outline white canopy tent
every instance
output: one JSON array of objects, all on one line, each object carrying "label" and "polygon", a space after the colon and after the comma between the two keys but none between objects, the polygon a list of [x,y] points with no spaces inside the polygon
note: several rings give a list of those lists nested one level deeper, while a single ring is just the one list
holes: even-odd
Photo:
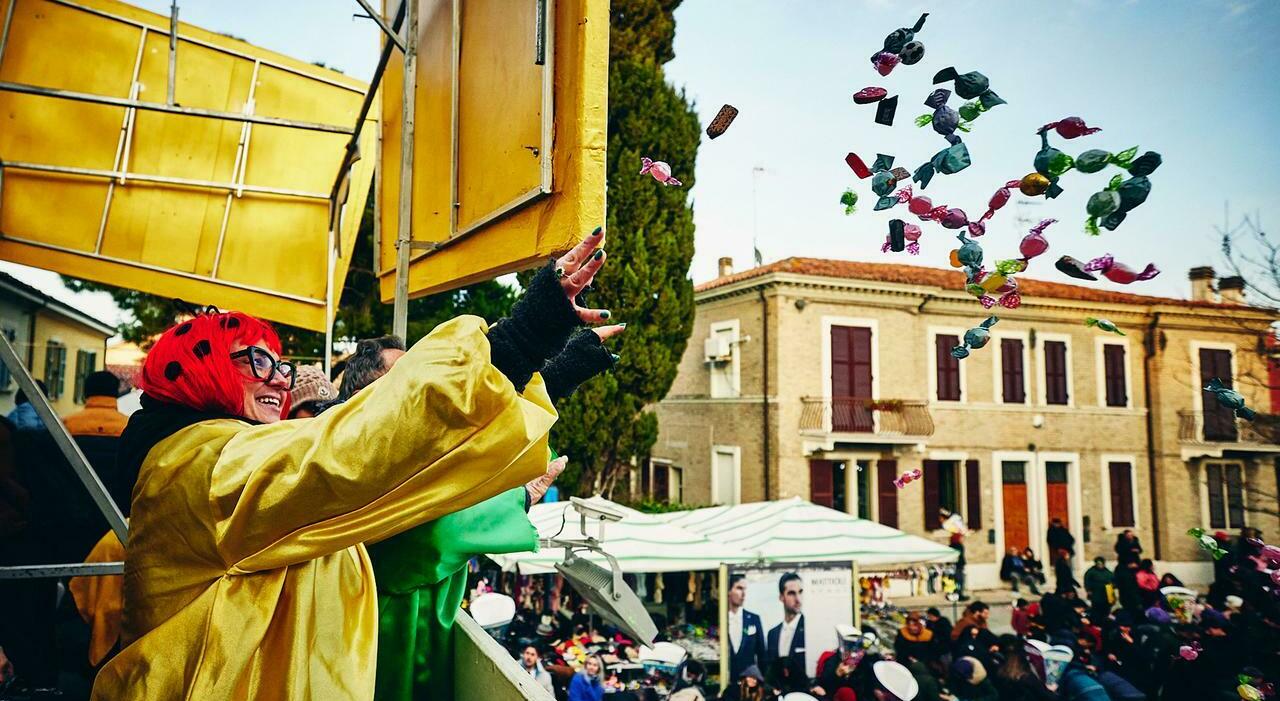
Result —
[{"label": "white canopy tent", "polygon": [[[623,521],[607,525],[602,547],[616,557],[623,572],[636,573],[716,570],[720,564],[765,561],[797,562],[856,561],[862,570],[879,566],[953,562],[957,556],[956,551],[932,541],[799,499],[714,507],[662,514],[642,513],[596,496],[588,500],[625,513]],[[541,538],[582,538],[579,518],[568,501],[532,506],[529,515]],[[517,569],[524,574],[549,573],[565,554],[561,548],[545,548],[539,552],[490,555],[506,571]],[[579,555],[608,567],[604,557],[579,551]]]}]

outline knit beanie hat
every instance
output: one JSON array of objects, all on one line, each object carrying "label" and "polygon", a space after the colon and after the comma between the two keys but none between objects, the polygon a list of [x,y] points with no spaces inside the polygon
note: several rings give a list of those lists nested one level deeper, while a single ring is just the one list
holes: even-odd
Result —
[{"label": "knit beanie hat", "polygon": [[309,365],[301,365],[297,367],[294,387],[291,392],[292,406],[296,408],[310,402],[328,402],[337,398],[338,392],[320,367]]}]

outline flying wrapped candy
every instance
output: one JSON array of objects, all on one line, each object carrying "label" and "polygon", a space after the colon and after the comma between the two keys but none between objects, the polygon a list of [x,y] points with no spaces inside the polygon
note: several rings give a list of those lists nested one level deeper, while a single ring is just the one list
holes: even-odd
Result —
[{"label": "flying wrapped candy", "polygon": [[1214,560],[1219,560],[1228,553],[1225,549],[1221,547],[1215,538],[1211,535],[1205,532],[1203,528],[1197,527],[1187,530],[1187,535],[1195,537],[1201,549],[1211,555]]},{"label": "flying wrapped candy", "polygon": [[841,196],[840,201],[845,207],[845,215],[852,215],[856,210],[856,205],[858,200],[858,196],[856,192],[850,188],[847,188]]},{"label": "flying wrapped candy", "polygon": [[880,87],[870,86],[859,91],[853,95],[853,100],[855,104],[870,104],[884,99],[887,95],[887,89]]},{"label": "flying wrapped candy", "polygon": [[896,112],[898,97],[897,95],[880,100],[877,106],[877,112],[874,121],[879,124],[887,126],[892,126]]},{"label": "flying wrapped candy", "polygon": [[1113,333],[1122,336],[1127,335],[1117,327],[1114,323],[1109,320],[1104,318],[1086,317],[1085,324],[1088,327],[1096,327],[1103,331]]},{"label": "flying wrapped candy", "polygon": [[967,168],[971,163],[969,151],[963,142],[958,141],[937,153],[926,163],[916,169],[913,178],[920,186],[924,190],[936,173],[947,174],[955,174]]},{"label": "flying wrapped candy", "polygon": [[894,479],[893,483],[897,489],[902,489],[908,484],[922,478],[922,471],[919,469],[913,469],[902,473],[898,478]]},{"label": "flying wrapped candy", "polygon": [[988,209],[981,218],[971,221],[962,209],[941,205],[935,206],[929,197],[922,195],[914,195],[910,186],[900,189],[894,196],[896,200],[890,207],[903,202],[907,203],[909,211],[917,216],[923,221],[934,221],[949,229],[967,228],[970,235],[976,237],[982,236],[986,230],[986,225],[996,212],[1007,204],[1011,193],[1008,188],[1016,185],[1016,181],[1010,181],[993,195],[989,202]]},{"label": "flying wrapped candy", "polygon": [[1066,139],[1072,139],[1093,134],[1101,130],[1100,128],[1092,127],[1088,127],[1083,119],[1079,117],[1068,117],[1061,120],[1044,125],[1038,132],[1042,134],[1052,129],[1058,133],[1058,135]]},{"label": "flying wrapped candy", "polygon": [[1249,684],[1242,684],[1237,687],[1237,692],[1243,701],[1262,701],[1263,695],[1261,691],[1255,687]]},{"label": "flying wrapped candy", "polygon": [[1031,259],[1043,254],[1049,249],[1049,243],[1042,233],[1046,228],[1057,221],[1056,219],[1044,219],[1031,229],[1021,241],[1019,246],[1020,258],[997,261],[995,265],[995,273],[1006,276],[1022,272],[1026,269]]},{"label": "flying wrapped candy", "polygon": [[1215,377],[1211,379],[1203,390],[1214,394],[1219,405],[1232,410],[1237,417],[1251,421],[1256,417],[1256,412],[1246,406],[1244,397],[1238,392],[1224,385],[1220,379]]},{"label": "flying wrapped candy", "polygon": [[1085,264],[1073,257],[1064,255],[1055,263],[1055,267],[1061,272],[1073,278],[1090,281],[1096,281],[1097,277],[1093,275],[1085,269]]},{"label": "flying wrapped candy", "polygon": [[894,157],[890,155],[878,154],[872,165],[869,169],[858,155],[850,152],[846,157],[845,161],[859,178],[864,179],[868,177],[872,177],[872,191],[880,197],[874,208],[877,211],[891,207],[898,202],[892,195],[893,189],[899,181],[907,178],[910,174],[904,168],[892,168]]},{"label": "flying wrapped candy", "polygon": [[913,255],[918,255],[920,248],[918,241],[922,233],[921,229],[916,225],[904,222],[899,219],[894,219],[889,222],[890,231],[881,249],[882,252],[900,252],[906,250]]},{"label": "flying wrapped candy", "polygon": [[975,71],[959,74],[953,66],[941,70],[935,74],[932,83],[937,84],[954,80],[955,93],[964,99],[976,99],[988,110],[1006,102],[990,89],[989,80],[984,74]]},{"label": "flying wrapped candy", "polygon": [[1136,281],[1143,281],[1151,279],[1158,275],[1160,271],[1153,264],[1149,264],[1140,272],[1135,271],[1131,268],[1123,264],[1115,262],[1114,258],[1110,253],[1101,257],[1090,260],[1082,269],[1087,272],[1099,272],[1110,281],[1120,284],[1129,284]]},{"label": "flying wrapped candy", "polygon": [[646,157],[642,157],[642,168],[639,174],[650,174],[656,181],[667,186],[674,186],[678,187],[682,185],[681,181],[673,177],[671,171],[669,164],[661,161],[654,161]]},{"label": "flying wrapped candy", "polygon": [[706,128],[706,132],[711,139],[715,139],[726,131],[739,113],[738,109],[726,103],[719,111],[716,116]]},{"label": "flying wrapped candy", "polygon": [[900,61],[903,65],[913,65],[921,60],[924,54],[924,48],[923,44],[915,40],[915,34],[921,31],[929,13],[923,13],[912,27],[905,27],[897,29],[886,36],[882,49],[871,56],[871,63],[881,75],[887,76]]},{"label": "flying wrapped candy", "polygon": [[1193,641],[1189,644],[1180,646],[1178,650],[1178,655],[1184,660],[1189,661],[1193,661],[1197,659],[1202,649],[1201,644],[1197,641]]},{"label": "flying wrapped candy", "polygon": [[997,316],[991,315],[977,326],[966,331],[961,345],[957,345],[951,349],[952,358],[961,359],[967,358],[972,350],[977,350],[986,346],[990,340],[990,334],[989,329],[1000,320]]},{"label": "flying wrapped candy", "polygon": [[[940,88],[933,91],[923,104],[934,109],[933,113],[920,116],[915,120],[915,124],[919,127],[932,124],[934,131],[946,138],[948,142],[953,144],[959,141],[959,137],[954,133],[961,125],[959,113],[955,109],[948,106],[947,102],[952,92],[944,88]],[[968,131],[967,125],[962,129]]]}]

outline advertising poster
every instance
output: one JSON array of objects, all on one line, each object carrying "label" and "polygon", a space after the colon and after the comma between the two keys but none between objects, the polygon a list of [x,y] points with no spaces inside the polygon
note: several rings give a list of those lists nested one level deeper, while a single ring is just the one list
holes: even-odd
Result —
[{"label": "advertising poster", "polygon": [[772,563],[767,565],[729,566],[726,591],[721,617],[721,638],[728,651],[722,650],[722,660],[728,659],[722,684],[732,684],[745,669],[755,664],[767,678],[777,678],[785,668],[812,677],[822,652],[838,648],[836,624],[854,624],[852,588],[853,568],[851,561],[827,563]]}]

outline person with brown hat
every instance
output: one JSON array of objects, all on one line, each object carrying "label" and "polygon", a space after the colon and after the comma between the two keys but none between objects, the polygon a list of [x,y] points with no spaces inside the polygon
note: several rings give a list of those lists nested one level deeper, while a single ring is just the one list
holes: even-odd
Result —
[{"label": "person with brown hat", "polygon": [[321,368],[317,366],[297,366],[294,388],[291,393],[292,401],[288,419],[315,417],[320,413],[320,405],[329,403],[337,399],[338,392]]}]

